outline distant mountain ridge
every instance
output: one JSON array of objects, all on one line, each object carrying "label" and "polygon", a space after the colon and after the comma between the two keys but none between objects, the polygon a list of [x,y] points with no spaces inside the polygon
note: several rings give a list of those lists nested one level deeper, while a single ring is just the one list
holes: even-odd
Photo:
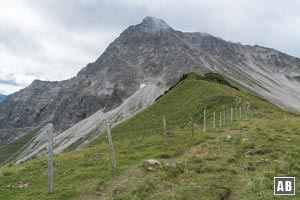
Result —
[{"label": "distant mountain ridge", "polygon": [[1,102],[5,99],[6,95],[0,94],[0,102]]},{"label": "distant mountain ridge", "polygon": [[[242,45],[238,43],[232,43],[205,33],[190,33],[177,31],[172,28],[163,20],[151,17],[147,17],[139,24],[131,26],[124,30],[118,38],[110,44],[101,56],[94,62],[87,65],[74,77],[68,80],[57,82],[35,81],[28,87],[18,92],[8,96],[6,100],[0,104],[0,146],[5,144],[23,135],[34,128],[49,122],[53,123],[57,134],[62,133],[81,121],[85,120],[97,112],[97,120],[102,122],[112,117],[111,113],[115,113],[113,119],[115,123],[154,102],[155,99],[172,86],[185,74],[192,72],[198,72],[202,73],[213,72],[219,73],[237,83],[237,87],[244,88],[261,97],[279,106],[294,112],[300,112],[300,84],[299,80],[300,72],[300,59],[280,52],[273,49],[256,46]],[[143,99],[141,95],[147,94],[147,90],[151,90],[148,100]],[[126,107],[118,108],[126,103]]]}]

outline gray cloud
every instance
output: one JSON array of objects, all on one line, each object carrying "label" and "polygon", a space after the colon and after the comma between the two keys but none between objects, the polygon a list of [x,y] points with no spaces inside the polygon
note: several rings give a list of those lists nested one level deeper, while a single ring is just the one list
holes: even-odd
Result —
[{"label": "gray cloud", "polygon": [[40,10],[45,13],[52,19],[71,30],[81,31],[85,31],[88,29],[118,29],[123,26],[132,23],[136,18],[136,22],[140,21],[143,16],[145,16],[145,11],[147,14],[147,8],[142,5],[139,5],[133,2],[131,4],[130,1],[104,0],[97,1],[69,0],[62,1],[46,0],[41,4],[40,1],[32,0],[34,6]]},{"label": "gray cloud", "polygon": [[4,47],[9,51],[17,55],[22,54],[24,54],[30,56],[41,49],[41,46],[31,34],[18,29],[18,27],[15,27],[5,24],[0,26],[0,43],[2,44],[2,48]]},{"label": "gray cloud", "polygon": [[19,86],[21,85],[14,80],[4,80],[0,79],[0,85],[8,85],[15,86]]},{"label": "gray cloud", "polygon": [[[88,63],[96,59],[115,38],[128,26],[139,23],[146,16],[154,16],[164,19],[169,25],[178,30],[207,32],[211,34],[231,41],[254,45],[255,44],[271,47],[295,56],[300,57],[300,14],[299,10],[300,2],[292,0],[281,1],[277,0],[214,0],[187,0],[183,1],[171,0],[87,0],[66,0],[62,1],[52,0],[11,0],[1,4],[0,11],[0,58],[1,62],[0,73],[0,93],[11,93],[25,87],[34,79],[51,80],[60,80],[69,78],[75,74]],[[11,80],[15,80],[14,84],[7,85]]]}]

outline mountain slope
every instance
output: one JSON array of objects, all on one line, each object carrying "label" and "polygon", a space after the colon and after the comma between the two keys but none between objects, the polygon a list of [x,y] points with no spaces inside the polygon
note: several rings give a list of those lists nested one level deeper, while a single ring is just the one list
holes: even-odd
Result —
[{"label": "mountain slope", "polygon": [[1,94],[0,95],[0,102],[4,100],[6,96]]},{"label": "mountain slope", "polygon": [[[156,93],[153,94],[152,101],[130,110],[126,113],[122,112],[121,120],[152,102],[160,95],[171,87],[185,74],[191,72],[217,72],[224,75],[227,79],[235,81],[237,87],[244,88],[265,99],[279,106],[294,112],[299,112],[300,83],[298,78],[300,74],[300,59],[282,53],[272,49],[256,46],[243,45],[226,41],[204,33],[186,33],[174,30],[162,20],[156,18],[148,17],[139,24],[127,28],[114,42],[110,44],[102,55],[94,62],[89,64],[79,72],[76,77],[62,82],[53,82],[35,81],[27,88],[7,97],[6,101],[0,104],[0,145],[6,144],[42,125],[49,122],[53,123],[57,134],[64,132],[97,112],[100,125],[105,121],[110,112],[118,112],[114,110],[122,105],[133,95],[139,92],[144,84],[156,87]],[[120,120],[114,120],[115,124]]]},{"label": "mountain slope", "polygon": [[[112,169],[106,135],[101,135],[89,146],[78,151],[55,155],[54,160],[54,195],[47,196],[47,168],[46,155],[25,163],[0,169],[0,199],[106,199],[110,197],[117,199],[158,199],[163,196],[167,199],[197,199],[201,196],[205,199],[220,199],[228,197],[232,199],[269,199],[273,197],[273,176],[287,175],[300,176],[298,167],[300,163],[295,158],[299,156],[299,117],[281,110],[267,102],[251,95],[228,86],[214,83],[223,79],[205,77],[195,74],[191,74],[148,108],[113,128],[112,133],[116,155],[117,169]],[[229,108],[243,106],[248,100],[251,104],[251,112],[242,111],[243,117],[230,123]],[[222,113],[225,107],[227,111],[226,126],[212,128],[213,111]],[[144,159],[155,158],[164,163],[176,163],[176,169],[164,165],[161,169],[143,164]],[[162,118],[164,114],[166,116],[168,132],[168,149],[164,145]],[[207,109],[207,132],[203,133],[203,108]],[[191,116],[195,120],[194,136],[191,135]],[[284,149],[288,145],[290,149]],[[217,114],[217,123],[219,118]]]}]

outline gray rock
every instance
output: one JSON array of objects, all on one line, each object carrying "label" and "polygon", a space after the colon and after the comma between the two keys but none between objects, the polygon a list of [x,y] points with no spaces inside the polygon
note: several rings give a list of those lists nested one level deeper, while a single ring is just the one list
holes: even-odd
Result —
[{"label": "gray rock", "polygon": [[177,167],[176,163],[167,163],[166,166],[168,166],[172,168],[176,169]]},{"label": "gray rock", "polygon": [[159,160],[151,159],[147,159],[149,160],[145,160],[145,164],[146,163],[150,165],[161,165],[161,162],[157,161]]}]

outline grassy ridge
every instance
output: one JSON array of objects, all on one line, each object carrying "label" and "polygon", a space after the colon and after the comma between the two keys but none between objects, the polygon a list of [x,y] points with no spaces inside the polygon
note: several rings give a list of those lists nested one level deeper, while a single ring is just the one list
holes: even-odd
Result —
[{"label": "grassy ridge", "polygon": [[[300,177],[299,146],[299,135],[298,116],[290,114],[266,102],[228,86],[221,86],[203,79],[201,75],[191,74],[151,106],[112,129],[113,138],[117,161],[117,169],[112,169],[107,141],[104,133],[86,148],[54,156],[54,195],[47,196],[47,164],[45,155],[23,164],[0,169],[0,199],[105,199],[109,197],[117,199],[266,199],[273,198],[273,176],[292,176]],[[237,96],[252,103],[251,112],[231,124],[216,129],[212,129],[212,112],[216,111],[217,115],[225,109],[229,112],[229,108],[240,105]],[[165,163],[176,163],[176,169],[166,166],[149,168],[142,163],[144,159],[155,158]],[[164,146],[162,116],[166,115],[169,137],[167,150]],[[202,133],[203,110],[207,109],[207,133]],[[194,136],[191,136],[191,117],[195,121]]]},{"label": "grassy ridge", "polygon": [[40,131],[42,127],[38,127],[40,128],[36,128],[29,133],[25,135],[11,143],[7,145],[0,148],[0,167],[12,161],[18,157],[21,152],[22,148],[24,148],[28,142],[30,142],[35,135]]}]

